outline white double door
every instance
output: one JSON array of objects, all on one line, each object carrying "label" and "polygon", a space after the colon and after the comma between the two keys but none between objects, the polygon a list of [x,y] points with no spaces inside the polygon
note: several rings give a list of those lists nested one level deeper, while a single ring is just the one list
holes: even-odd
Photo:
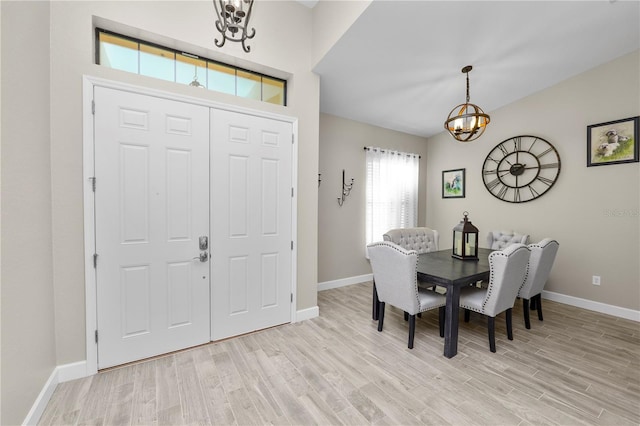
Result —
[{"label": "white double door", "polygon": [[292,123],[96,86],[94,90],[95,216],[98,368],[105,368],[288,322],[291,318],[291,206]]}]

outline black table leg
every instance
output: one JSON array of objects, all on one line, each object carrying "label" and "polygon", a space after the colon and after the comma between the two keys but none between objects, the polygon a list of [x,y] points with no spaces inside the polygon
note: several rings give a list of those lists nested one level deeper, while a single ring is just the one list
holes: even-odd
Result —
[{"label": "black table leg", "polygon": [[445,340],[444,345],[444,356],[448,358],[454,357],[457,353],[459,318],[459,310],[460,286],[447,286],[446,301],[445,325],[444,336]]},{"label": "black table leg", "polygon": [[375,285],[375,281],[373,281],[373,285],[372,304],[372,319],[374,320],[378,320],[379,316],[379,302],[377,294],[376,286]]}]

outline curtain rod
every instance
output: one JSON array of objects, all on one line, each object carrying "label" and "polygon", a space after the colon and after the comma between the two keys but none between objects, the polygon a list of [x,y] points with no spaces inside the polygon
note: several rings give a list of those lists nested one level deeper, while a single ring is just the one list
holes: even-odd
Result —
[{"label": "curtain rod", "polygon": [[[381,152],[386,152],[389,150],[380,149],[382,148],[369,147],[365,146],[364,149],[365,150],[378,150]],[[408,156],[415,156],[416,154],[409,153],[405,153],[397,152],[397,155],[404,154]],[[388,151],[395,154],[396,152],[392,151]],[[417,155],[420,160],[421,156],[419,155]]]}]

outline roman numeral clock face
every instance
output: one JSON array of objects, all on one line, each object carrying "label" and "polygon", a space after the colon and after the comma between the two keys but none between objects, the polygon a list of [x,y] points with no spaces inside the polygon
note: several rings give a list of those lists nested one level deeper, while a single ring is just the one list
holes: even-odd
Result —
[{"label": "roman numeral clock face", "polygon": [[524,135],[510,138],[500,143],[487,155],[482,168],[484,185],[492,195],[501,200],[513,203],[521,203],[531,201],[545,194],[556,182],[560,172],[561,164],[559,154],[553,145],[547,141],[539,137]]}]

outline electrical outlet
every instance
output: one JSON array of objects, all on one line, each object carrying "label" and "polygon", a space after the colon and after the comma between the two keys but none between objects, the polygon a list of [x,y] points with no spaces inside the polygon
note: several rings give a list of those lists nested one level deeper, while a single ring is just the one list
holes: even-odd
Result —
[{"label": "electrical outlet", "polygon": [[601,281],[601,277],[599,276],[594,275],[592,278],[592,284],[598,286],[600,285]]}]

